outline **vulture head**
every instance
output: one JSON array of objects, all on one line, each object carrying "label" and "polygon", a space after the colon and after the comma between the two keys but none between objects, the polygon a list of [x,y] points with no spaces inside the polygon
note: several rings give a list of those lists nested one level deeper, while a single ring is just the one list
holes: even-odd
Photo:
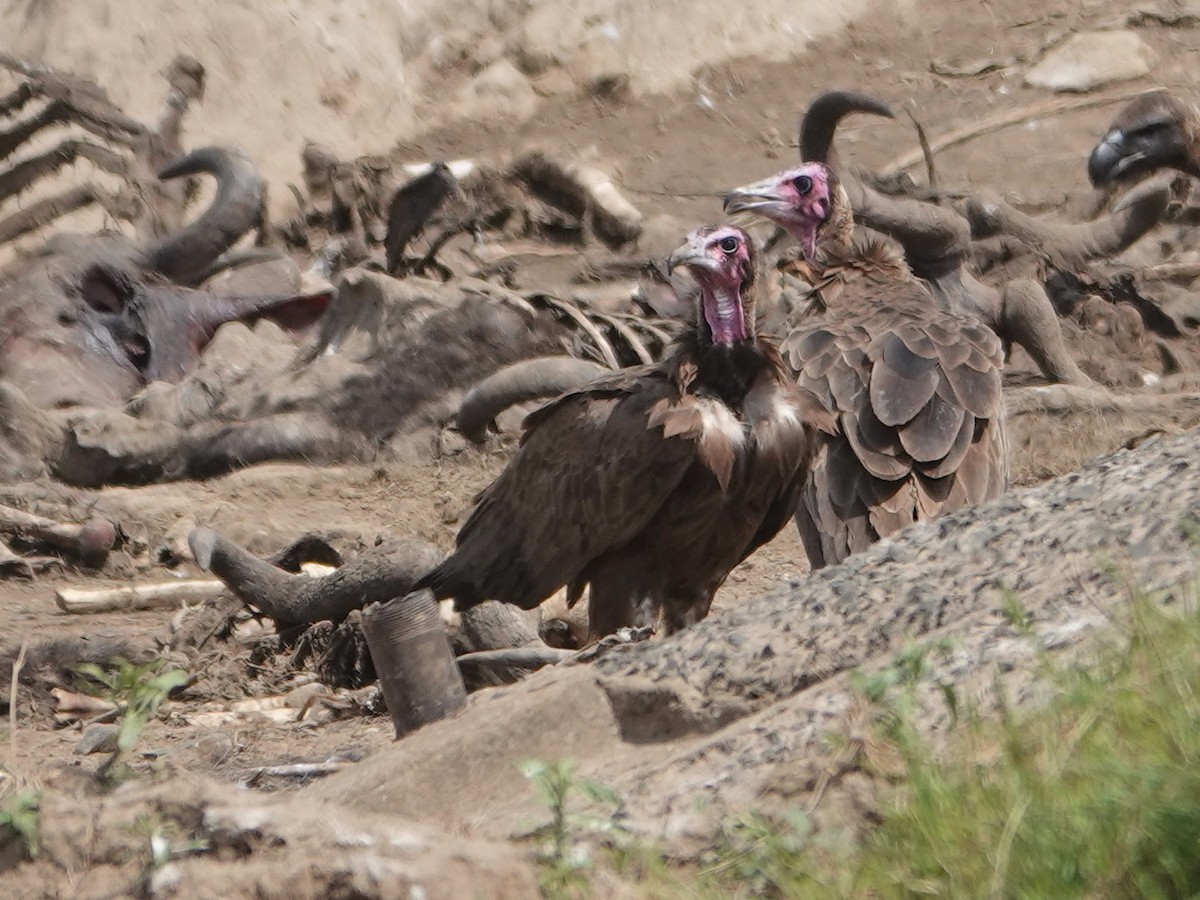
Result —
[{"label": "vulture head", "polygon": [[711,342],[715,344],[732,344],[754,338],[754,304],[750,289],[755,279],[755,260],[751,240],[745,231],[733,225],[703,226],[690,233],[683,244],[672,253],[669,260],[669,269],[685,266],[699,287],[700,320],[707,324]]},{"label": "vulture head", "polygon": [[766,218],[785,230],[797,240],[809,262],[817,262],[818,239],[848,241],[853,229],[852,209],[845,191],[834,172],[822,162],[806,162],[759,182],[733,190],[723,199],[726,213],[753,213]]},{"label": "vulture head", "polygon": [[1101,187],[1132,179],[1162,168],[1172,168],[1194,175],[1200,174],[1197,157],[1197,132],[1200,128],[1195,112],[1187,104],[1161,89],[1137,97],[1121,112],[1091,153],[1088,160],[1088,175],[1093,187]]}]

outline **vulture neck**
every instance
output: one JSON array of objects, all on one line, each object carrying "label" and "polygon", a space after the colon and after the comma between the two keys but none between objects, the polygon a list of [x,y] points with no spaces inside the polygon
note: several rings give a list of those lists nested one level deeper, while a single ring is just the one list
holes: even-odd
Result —
[{"label": "vulture neck", "polygon": [[758,377],[771,363],[770,357],[757,341],[754,328],[754,306],[752,293],[744,287],[741,291],[734,289],[725,294],[704,284],[701,291],[701,308],[696,327],[682,336],[675,362],[677,370],[684,363],[694,364],[694,374],[682,388],[692,393],[716,397],[729,407],[739,409],[748,391]]},{"label": "vulture neck", "polygon": [[[817,269],[823,269],[833,260],[844,259],[851,256],[854,248],[854,221],[852,207],[847,193],[839,182],[835,188],[832,198],[832,206],[828,217],[820,226],[817,233],[816,252],[816,259],[810,261]],[[805,234],[793,232],[793,236],[803,245]]]},{"label": "vulture neck", "polygon": [[1181,137],[1181,146],[1175,151],[1176,167],[1181,171],[1194,177],[1200,177],[1200,107],[1193,103],[1184,101],[1172,95],[1165,95],[1162,105],[1176,121]]},{"label": "vulture neck", "polygon": [[704,283],[700,285],[700,314],[697,318],[701,344],[722,345],[727,346],[746,341],[753,341],[755,337],[752,324],[753,302],[743,289],[731,285]]}]

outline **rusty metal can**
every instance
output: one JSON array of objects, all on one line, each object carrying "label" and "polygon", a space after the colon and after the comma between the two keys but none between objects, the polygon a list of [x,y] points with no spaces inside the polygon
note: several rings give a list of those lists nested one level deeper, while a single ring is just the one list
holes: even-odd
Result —
[{"label": "rusty metal can", "polygon": [[423,589],[383,603],[373,603],[363,610],[362,625],[385,701],[398,739],[425,725],[452,714],[464,705],[466,698],[465,688],[432,592]]}]

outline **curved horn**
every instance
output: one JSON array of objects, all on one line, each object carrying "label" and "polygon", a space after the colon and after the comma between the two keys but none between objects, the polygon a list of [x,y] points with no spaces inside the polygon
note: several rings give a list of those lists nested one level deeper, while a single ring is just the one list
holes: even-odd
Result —
[{"label": "curved horn", "polygon": [[210,207],[191,223],[153,243],[146,251],[147,264],[172,281],[184,282],[206,269],[259,221],[264,197],[264,183],[251,160],[241,151],[218,147],[207,147],[196,150],[173,162],[159,172],[159,179],[170,179],[201,173],[209,173],[217,179],[217,194]]},{"label": "curved horn", "polygon": [[992,191],[982,191],[970,198],[966,206],[966,212],[975,239],[999,234],[1010,235],[1037,247],[1058,265],[1077,266],[1089,260],[1108,258],[1124,250],[1161,221],[1171,199],[1169,182],[1156,179],[1131,190],[1109,215],[1084,223],[1062,223],[1048,222],[1028,215],[1014,208]]},{"label": "curved horn", "polygon": [[456,417],[455,426],[463,436],[475,443],[480,443],[485,440],[488,427],[498,414],[514,404],[555,395],[579,386],[611,370],[594,362],[567,356],[559,356],[526,360],[503,368],[476,384],[463,399]]},{"label": "curved horn", "polygon": [[355,557],[327,576],[315,578],[289,573],[253,555],[210,529],[198,528],[189,533],[188,544],[199,566],[220,578],[239,599],[257,608],[283,626],[327,620],[341,621],[351,612],[373,602],[382,602],[408,594],[417,580],[441,561],[442,553],[433,545],[417,539],[394,540],[383,543]]},{"label": "curved horn", "polygon": [[852,178],[842,177],[842,182],[850,199],[856,222],[892,238],[902,246],[906,260],[914,273],[928,280],[936,280],[959,268],[969,249],[971,234],[969,222],[952,209],[913,199],[887,196]]},{"label": "curved horn", "polygon": [[835,131],[842,118],[854,112],[868,113],[894,119],[894,113],[887,103],[871,96],[850,91],[831,91],[820,95],[811,102],[800,122],[799,145],[802,160],[829,163]]}]

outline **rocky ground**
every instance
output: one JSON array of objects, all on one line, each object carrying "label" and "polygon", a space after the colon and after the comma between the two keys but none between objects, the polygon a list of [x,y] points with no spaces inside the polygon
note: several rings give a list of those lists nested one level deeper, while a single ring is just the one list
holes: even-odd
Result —
[{"label": "rocky ground", "polygon": [[[1172,372],[1153,337],[1112,332],[1102,319],[1064,319],[1068,340],[1092,375],[1118,368],[1122,385],[1159,380],[1158,389],[1124,405],[1034,405],[1012,393],[1014,493],[997,503],[923,526],[812,578],[791,528],[732,574],[709,620],[672,640],[639,645],[473,695],[463,713],[394,745],[387,717],[362,713],[354,696],[312,698],[304,676],[256,667],[238,638],[200,651],[178,643],[199,612],[62,614],[53,597],[63,587],[101,588],[199,575],[178,550],[191,527],[211,526],[265,557],[306,531],[320,531],[347,555],[371,546],[379,535],[417,536],[449,548],[473,497],[511,453],[511,432],[479,450],[450,440],[433,462],[334,467],[268,464],[205,482],[83,491],[47,480],[0,486],[0,503],[80,521],[93,511],[121,522],[131,539],[101,576],[68,569],[0,583],[0,615],[10,668],[20,646],[66,635],[126,642],[131,652],[164,652],[198,677],[149,724],[132,759],[138,777],[107,793],[90,778],[99,757],[75,754],[82,723],[59,723],[45,688],[18,688],[0,751],[9,784],[42,790],[43,852],[3,875],[10,896],[331,896],[528,897],[537,889],[526,833],[547,814],[515,766],[523,759],[576,759],[580,771],[624,797],[630,827],[686,856],[704,848],[725,815],[805,807],[823,825],[861,827],[879,794],[840,739],[863,740],[867,713],[848,682],[851,669],[887,667],[908,644],[953,639],[936,661],[937,677],[984,701],[1000,673],[1014,695],[1035,703],[1039,688],[1030,673],[1036,646],[1075,648],[1121,613],[1132,585],[1168,588],[1192,577],[1194,550],[1186,520],[1200,508],[1194,372]],[[251,14],[230,3],[194,10],[162,0],[131,26],[102,3],[79,17],[52,1],[0,3],[0,21],[20,23],[13,50],[103,78],[116,99],[147,115],[161,97],[152,72],[181,50],[200,56],[213,73],[208,95],[188,132],[207,141],[233,139],[256,153],[272,182],[272,209],[284,217],[304,138],[324,139],[342,154],[390,153],[399,161],[499,156],[535,144],[603,161],[648,220],[639,251],[660,254],[691,225],[719,217],[718,193],[771,172],[792,157],[797,110],[820,89],[851,84],[908,107],[929,132],[941,185],[995,189],[1029,211],[1079,219],[1093,206],[1083,159],[1125,95],[1154,83],[1189,92],[1200,74],[1200,18],[1188,4],[957,3],[929,0],[887,6],[843,5],[844,21],[814,4],[593,4],[567,15],[554,4],[376,4],[263,4]],[[1024,78],[1072,35],[1117,25],[1138,39],[1106,50],[1106,72],[1119,49],[1128,81],[1055,94],[1052,72]],[[923,178],[911,122],[848,121],[840,144],[846,157],[881,172],[903,167]],[[528,254],[516,269],[517,286],[569,290],[579,256]],[[330,762],[335,774],[313,780],[259,772],[263,766]],[[1166,228],[1134,251],[1187,253],[1186,237]],[[1001,114],[1012,123],[942,147],[938,140]],[[1035,623],[1033,640],[1012,624],[1012,596]],[[1031,383],[1029,361],[1016,355],[1011,382]],[[930,703],[929,733],[945,726],[945,708]],[[1192,334],[1169,345],[1185,358]]]}]

